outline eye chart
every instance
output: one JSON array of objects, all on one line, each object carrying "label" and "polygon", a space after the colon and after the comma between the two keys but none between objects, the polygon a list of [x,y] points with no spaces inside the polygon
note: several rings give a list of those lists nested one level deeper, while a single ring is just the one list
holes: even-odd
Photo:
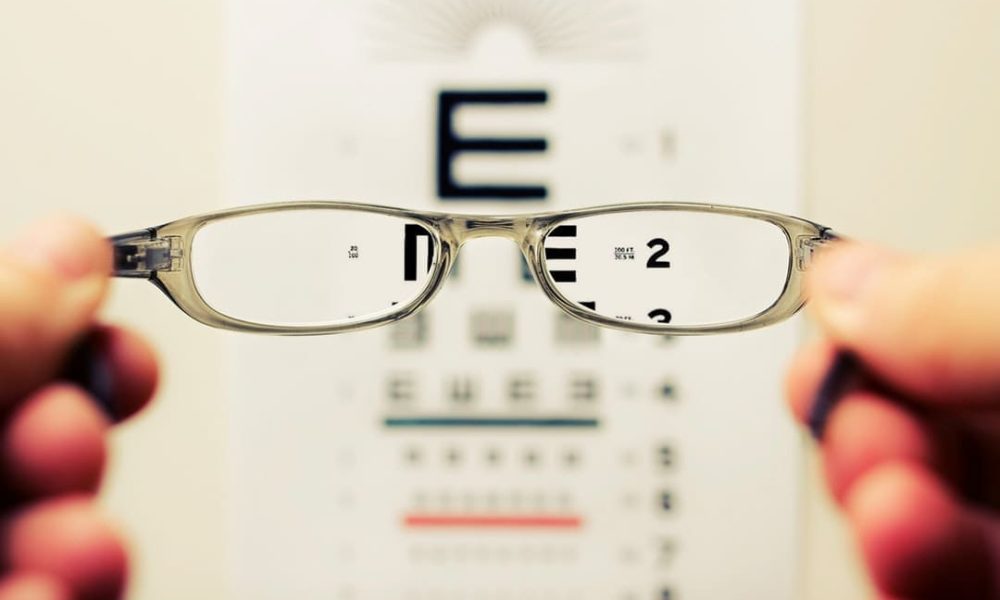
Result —
[{"label": "eye chart", "polygon": [[[441,292],[423,312],[389,327],[336,336],[288,338],[228,334],[232,478],[229,502],[231,597],[243,599],[580,599],[653,600],[796,597],[799,440],[783,411],[779,381],[797,340],[796,321],[744,334],[674,339],[592,328],[564,316],[544,297],[509,240],[484,239],[468,242]],[[226,204],[235,205],[298,199],[339,199],[449,212],[507,214],[649,200],[716,202],[799,213],[800,5],[792,0],[627,1],[531,0],[231,0],[226,7]],[[282,276],[324,277],[307,255]]]}]

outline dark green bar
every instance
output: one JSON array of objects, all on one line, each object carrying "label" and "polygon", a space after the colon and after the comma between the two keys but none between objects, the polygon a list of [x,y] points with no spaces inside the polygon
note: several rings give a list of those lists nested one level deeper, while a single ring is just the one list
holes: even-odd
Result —
[{"label": "dark green bar", "polygon": [[599,420],[592,418],[570,418],[492,417],[389,417],[384,419],[384,425],[389,428],[595,428],[599,426]]}]

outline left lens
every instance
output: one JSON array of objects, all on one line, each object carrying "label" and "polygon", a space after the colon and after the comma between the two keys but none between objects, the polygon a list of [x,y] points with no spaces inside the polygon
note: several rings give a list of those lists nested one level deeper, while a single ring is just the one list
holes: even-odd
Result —
[{"label": "left lens", "polygon": [[746,320],[770,308],[783,293],[788,277],[791,255],[789,241],[781,228],[765,220],[721,213],[684,210],[651,209],[586,215],[561,221],[544,239],[544,267],[551,286],[566,300],[609,318],[670,327],[694,327],[713,326]]},{"label": "left lens", "polygon": [[319,207],[315,209],[286,209],[220,218],[199,229],[193,238],[190,262],[197,291],[211,308],[229,317],[257,324],[281,326],[330,326],[374,320],[401,309],[416,300],[431,282],[437,259],[435,236],[422,223],[402,217],[367,211]]}]

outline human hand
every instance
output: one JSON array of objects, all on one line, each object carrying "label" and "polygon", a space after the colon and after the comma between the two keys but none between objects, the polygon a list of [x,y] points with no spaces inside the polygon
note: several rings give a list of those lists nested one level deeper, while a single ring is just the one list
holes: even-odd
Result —
[{"label": "human hand", "polygon": [[121,537],[95,507],[94,496],[104,468],[108,427],[136,412],[150,399],[158,376],[152,351],[137,336],[117,328],[95,325],[95,313],[105,295],[111,267],[111,248],[93,228],[75,219],[59,218],[35,226],[0,252],[0,440],[0,555],[4,559],[0,580],[0,600],[103,600],[122,596],[127,570],[127,557]]},{"label": "human hand", "polygon": [[803,349],[795,359],[785,384],[793,413],[804,423],[809,420],[815,397],[838,351],[852,352],[864,370],[858,382],[845,391],[826,421],[820,443],[826,481],[855,535],[867,569],[882,597],[895,599],[940,598],[1000,598],[1000,340],[1000,247],[982,248],[942,258],[916,258],[891,253],[866,245],[842,242],[822,252],[806,277],[810,311],[828,337]]}]

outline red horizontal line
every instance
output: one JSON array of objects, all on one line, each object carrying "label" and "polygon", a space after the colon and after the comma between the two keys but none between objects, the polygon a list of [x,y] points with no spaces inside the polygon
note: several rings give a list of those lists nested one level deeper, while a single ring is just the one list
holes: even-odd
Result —
[{"label": "red horizontal line", "polygon": [[440,514],[409,514],[404,516],[404,526],[411,528],[514,528],[518,529],[531,528],[572,529],[579,528],[582,524],[582,520],[579,516],[567,515],[562,516],[550,515],[462,515]]}]

